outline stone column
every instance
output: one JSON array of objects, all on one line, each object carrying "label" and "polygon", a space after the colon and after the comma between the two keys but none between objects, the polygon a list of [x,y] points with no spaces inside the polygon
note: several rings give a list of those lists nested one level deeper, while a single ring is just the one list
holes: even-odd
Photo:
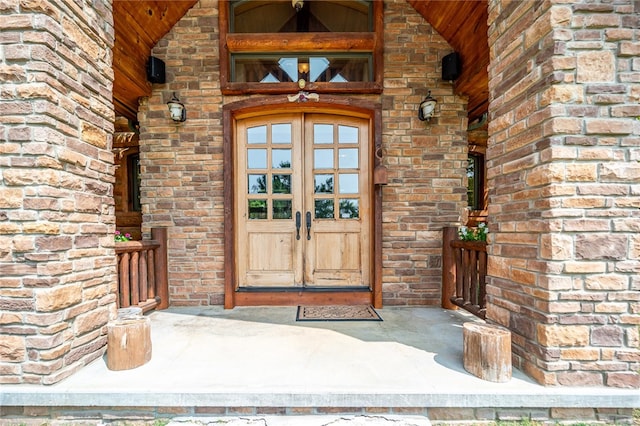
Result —
[{"label": "stone column", "polygon": [[103,354],[106,341],[106,324],[115,311],[116,272],[113,234],[115,220],[112,191],[114,169],[111,149],[114,117],[112,102],[112,50],[114,36],[111,5],[109,0],[61,2],[36,1],[0,2],[0,209],[0,383],[54,384]]},{"label": "stone column", "polygon": [[640,284],[640,209],[640,120],[640,16],[637,3],[630,0],[612,3],[574,2],[519,2],[489,0],[489,41],[491,53],[489,145],[487,155],[490,192],[489,215],[493,234],[489,248],[488,318],[513,330],[514,364],[545,385],[598,385],[640,388],[639,364]]}]

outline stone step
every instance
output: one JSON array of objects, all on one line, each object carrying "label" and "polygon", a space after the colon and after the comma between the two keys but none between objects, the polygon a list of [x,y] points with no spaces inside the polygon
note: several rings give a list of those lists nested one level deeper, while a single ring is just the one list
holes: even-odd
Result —
[{"label": "stone step", "polygon": [[275,415],[261,416],[244,416],[202,417],[174,417],[166,426],[286,426],[399,426],[430,426],[431,422],[426,416],[404,415],[303,415],[297,416],[291,415],[279,416]]}]

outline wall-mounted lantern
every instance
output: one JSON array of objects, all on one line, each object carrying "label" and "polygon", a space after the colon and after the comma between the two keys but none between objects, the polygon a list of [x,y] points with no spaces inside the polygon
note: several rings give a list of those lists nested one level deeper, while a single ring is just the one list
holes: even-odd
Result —
[{"label": "wall-mounted lantern", "polygon": [[292,0],[292,5],[296,12],[298,12],[303,8],[304,4],[304,0]]},{"label": "wall-mounted lantern", "polygon": [[174,92],[171,100],[167,104],[168,108],[170,112],[171,119],[175,122],[182,122],[186,121],[186,109],[183,103],[181,103]]},{"label": "wall-mounted lantern", "polygon": [[431,97],[431,92],[429,91],[427,96],[420,104],[418,111],[418,117],[421,121],[425,121],[429,122],[434,115],[435,109],[437,102],[435,98]]}]

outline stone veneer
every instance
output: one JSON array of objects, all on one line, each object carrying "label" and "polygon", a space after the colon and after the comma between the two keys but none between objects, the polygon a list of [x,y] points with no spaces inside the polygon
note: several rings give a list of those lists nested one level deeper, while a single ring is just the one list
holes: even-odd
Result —
[{"label": "stone veneer", "polygon": [[[490,0],[490,139],[487,154],[490,189],[490,264],[488,318],[513,330],[514,363],[543,384],[639,387],[640,211],[640,120],[640,16],[635,2],[520,2]],[[115,313],[115,278],[112,135],[113,127],[111,52],[113,41],[111,2],[0,2],[0,118],[0,383],[55,383],[104,353],[106,323]],[[436,304],[440,298],[440,229],[456,223],[464,201],[464,167],[466,163],[465,105],[439,77],[440,58],[452,49],[403,0],[385,1],[385,90],[381,96],[361,96],[382,104],[382,137],[390,179],[383,192],[383,289],[385,305]],[[168,81],[141,105],[141,145],[145,231],[157,226],[169,226],[171,303],[197,305],[222,304],[223,289],[222,105],[241,99],[221,96],[219,85],[217,1],[204,0],[194,7],[153,52],[167,61]],[[427,129],[416,117],[416,107],[429,88],[439,101],[435,120]],[[165,103],[176,90],[189,109],[187,122],[178,126],[168,121]]]},{"label": "stone veneer", "polygon": [[[374,424],[375,419],[380,419],[382,424],[391,424],[388,416],[424,416],[431,424],[447,426],[454,425],[490,425],[495,423],[552,425],[568,424],[634,425],[633,409],[623,408],[597,408],[551,407],[528,408],[508,407],[482,407],[478,408],[458,407],[250,407],[246,406],[232,407],[205,406],[85,407],[46,407],[38,406],[12,407],[0,407],[0,417],[10,420],[12,424],[23,424],[27,426],[39,426],[53,421],[59,423],[101,424],[106,423],[116,426],[126,426],[132,424],[140,426],[170,423],[171,418],[177,418],[173,423],[208,424],[268,424],[271,416],[287,416],[286,421],[292,424],[297,415],[301,417],[300,424],[308,422],[307,416],[355,416],[354,424]],[[398,424],[412,424],[411,417],[399,417]]]},{"label": "stone veneer", "polygon": [[113,124],[111,53],[113,34],[111,3],[107,1],[0,1],[0,174],[0,383],[25,383],[48,384],[61,380],[102,354],[106,341],[106,324],[115,310],[115,276],[113,185],[113,155],[111,151]]},{"label": "stone veneer", "polygon": [[[389,183],[383,190],[383,304],[388,305],[434,305],[440,303],[442,227],[455,225],[466,202],[467,124],[466,101],[453,95],[453,85],[440,79],[441,58],[453,50],[405,0],[385,1],[384,10],[385,63],[383,95],[356,96],[382,105],[382,141],[389,173]],[[151,227],[169,227],[169,276],[170,300],[172,305],[197,305],[222,304],[224,292],[223,165],[222,153],[223,143],[222,106],[246,98],[235,96],[223,96],[220,92],[218,50],[218,1],[203,0],[196,4],[155,48],[152,54],[166,61],[167,85],[155,85],[152,96],[141,104],[139,113],[142,175],[143,232],[148,233]],[[417,108],[429,89],[438,102],[436,115],[429,126],[417,119]],[[175,91],[187,109],[187,122],[175,125],[168,117],[166,104]]]},{"label": "stone veneer", "polygon": [[638,2],[626,1],[603,3],[587,1],[520,2],[489,0],[489,44],[491,49],[489,141],[487,155],[490,192],[489,219],[493,233],[489,247],[488,318],[513,330],[514,364],[543,384],[640,388],[640,275],[640,147],[640,12]]}]

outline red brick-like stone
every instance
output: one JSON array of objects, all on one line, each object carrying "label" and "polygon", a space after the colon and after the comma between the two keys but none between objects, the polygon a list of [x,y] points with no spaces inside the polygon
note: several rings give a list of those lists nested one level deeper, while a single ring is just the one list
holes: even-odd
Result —
[{"label": "red brick-like stone", "polygon": [[640,374],[636,371],[633,372],[629,371],[627,372],[611,372],[606,374],[606,378],[605,383],[608,386],[622,388],[629,388],[636,389],[640,388]]}]

